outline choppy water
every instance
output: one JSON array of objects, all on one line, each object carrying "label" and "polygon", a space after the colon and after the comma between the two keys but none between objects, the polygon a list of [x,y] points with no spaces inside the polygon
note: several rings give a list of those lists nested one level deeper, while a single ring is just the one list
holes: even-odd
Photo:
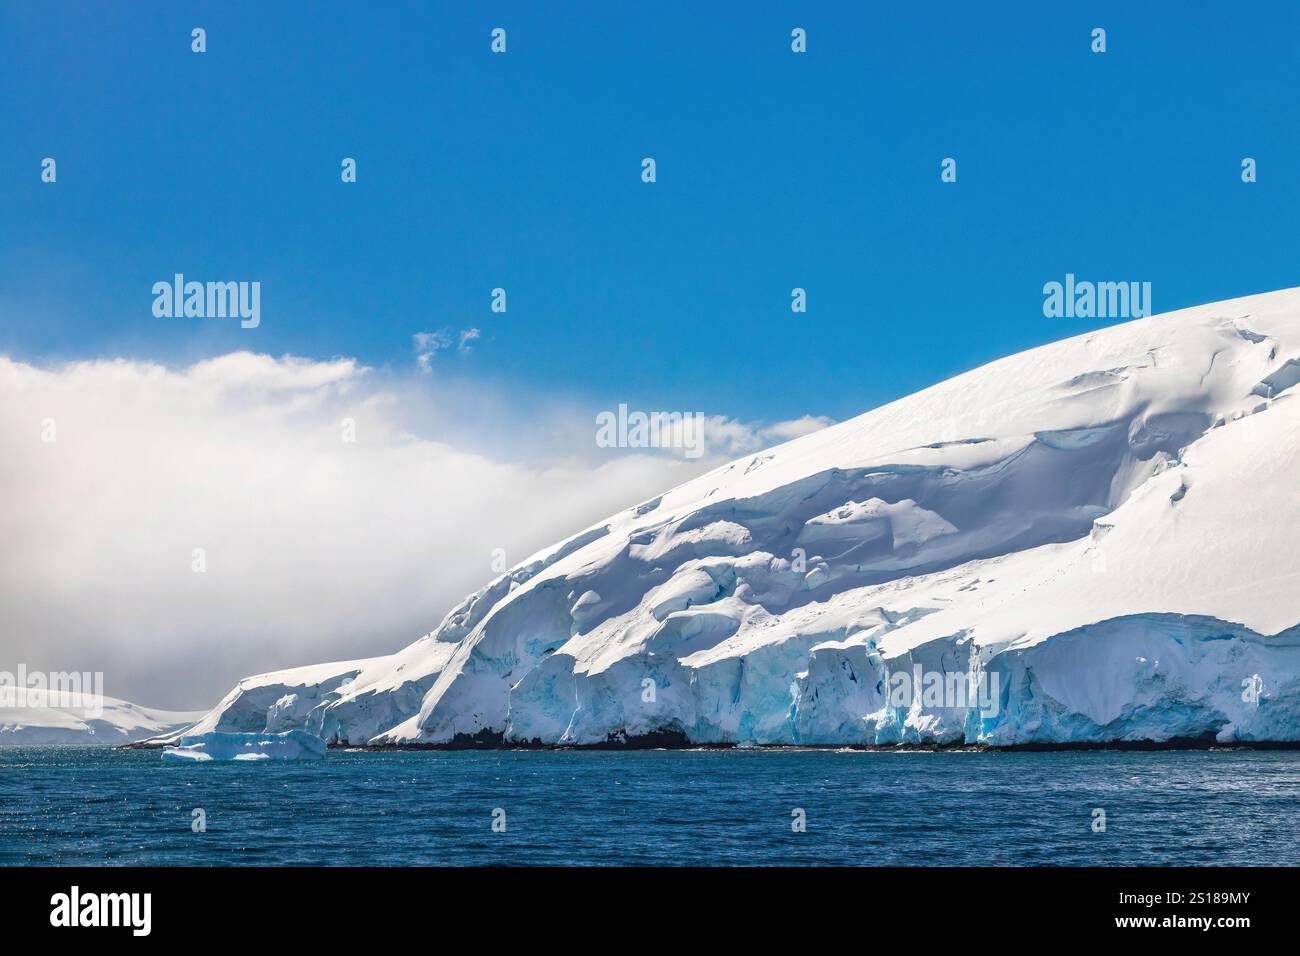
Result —
[{"label": "choppy water", "polygon": [[[156,751],[0,748],[0,864],[816,864],[882,865],[1071,864],[1293,864],[1300,846],[1300,752],[1224,752],[916,753],[821,751],[581,752],[331,752],[322,763],[164,765]],[[203,808],[207,832],[192,832],[193,809]],[[1106,811],[1106,832],[1093,832],[1094,807]],[[791,830],[796,807],[806,814],[806,833]],[[504,810],[505,832],[492,831],[496,809]]]}]

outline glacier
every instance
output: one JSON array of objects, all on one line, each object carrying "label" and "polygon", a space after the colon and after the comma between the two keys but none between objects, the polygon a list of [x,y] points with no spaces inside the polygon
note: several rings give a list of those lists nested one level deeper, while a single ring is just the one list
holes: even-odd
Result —
[{"label": "glacier", "polygon": [[[184,734],[309,732],[335,744],[357,746],[583,745],[1013,746],[1193,742],[1300,742],[1300,571],[1295,540],[1300,518],[1296,481],[1300,459],[1300,290],[1284,290],[1159,315],[1092,331],[993,362],[842,423],[739,459],[577,533],[499,576],[451,610],[435,629],[391,656],[302,667],[246,678]],[[998,690],[989,706],[939,692],[955,677]],[[915,672],[936,692],[891,696],[894,674]]]},{"label": "glacier", "polygon": [[204,712],[176,712],[143,707],[114,697],[73,694],[33,695],[22,695],[16,700],[0,700],[0,746],[74,746],[130,744],[159,736],[179,732],[204,716]]}]

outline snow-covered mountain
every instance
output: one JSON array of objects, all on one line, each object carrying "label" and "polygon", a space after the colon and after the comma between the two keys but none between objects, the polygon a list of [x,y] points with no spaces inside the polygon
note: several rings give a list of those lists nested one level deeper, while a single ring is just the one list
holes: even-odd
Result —
[{"label": "snow-covered mountain", "polygon": [[171,733],[184,728],[203,716],[203,712],[174,712],[142,707],[129,702],[109,697],[95,698],[76,695],[58,695],[37,705],[19,696],[17,704],[7,701],[0,708],[0,746],[93,745],[116,745],[140,741],[157,735]]},{"label": "snow-covered mountain", "polygon": [[587,529],[519,565],[455,607],[434,631],[390,657],[305,667],[247,678],[188,732],[311,730],[333,741],[357,744],[441,744],[496,741],[587,745],[626,739],[799,744],[982,743],[991,745],[1212,737],[1222,741],[1300,740],[1300,389],[1300,289],[1223,302],[1101,329],[994,362],[851,420],[727,465]]}]

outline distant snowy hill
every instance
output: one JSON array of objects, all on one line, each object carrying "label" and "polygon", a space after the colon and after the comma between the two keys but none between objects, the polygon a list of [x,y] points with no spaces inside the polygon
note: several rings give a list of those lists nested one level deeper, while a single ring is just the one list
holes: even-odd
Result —
[{"label": "distant snowy hill", "polygon": [[0,746],[91,745],[114,745],[134,742],[181,729],[203,716],[202,712],[173,712],[141,707],[115,698],[104,697],[101,702],[85,699],[59,700],[71,706],[26,706],[0,706]]},{"label": "distant snowy hill", "polygon": [[[1218,303],[1101,329],[989,364],[841,424],[739,460],[598,524],[535,556],[465,600],[431,633],[390,657],[300,668],[246,679],[192,730],[277,731],[301,727],[350,744],[443,744],[467,740],[591,744],[637,737],[705,743],[872,744],[915,742],[1008,744],[1213,737],[1221,741],[1300,740],[1300,389],[1300,289]],[[909,697],[896,697],[901,675],[919,680]]]}]

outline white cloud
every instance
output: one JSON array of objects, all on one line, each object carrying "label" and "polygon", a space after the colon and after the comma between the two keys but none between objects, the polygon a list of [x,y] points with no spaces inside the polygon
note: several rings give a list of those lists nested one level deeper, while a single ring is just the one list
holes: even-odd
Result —
[{"label": "white cloud", "polygon": [[762,437],[765,446],[774,442],[781,442],[791,440],[820,430],[834,423],[832,419],[825,416],[805,415],[797,419],[778,422],[764,429]]},{"label": "white cloud", "polygon": [[[511,564],[591,523],[719,464],[715,453],[693,461],[655,452],[597,450],[589,410],[519,400],[436,379],[386,378],[347,359],[323,362],[236,352],[179,369],[119,358],[40,368],[0,357],[0,607],[4,608],[0,669],[103,670],[106,693],[157,707],[196,708],[212,704],[241,676],[287,666],[392,652],[433,627],[451,606],[492,577],[492,549],[503,548]],[[709,430],[712,453],[750,450],[796,426],[785,422],[763,429],[716,417]],[[191,571],[195,547],[206,550],[206,573]],[[355,443],[344,440],[347,419],[354,423]],[[52,419],[56,441],[41,441]]]},{"label": "white cloud", "polygon": [[417,332],[412,336],[419,368],[426,373],[432,371],[431,361],[440,352],[451,348],[454,343],[459,354],[467,354],[473,350],[473,343],[481,337],[480,329],[475,328],[463,329],[457,333],[449,328],[443,328],[433,332]]},{"label": "white cloud", "polygon": [[719,416],[706,417],[704,430],[706,454],[731,458],[758,451],[819,430],[833,423],[829,418],[807,415],[797,419],[777,422],[769,425],[749,424]]},{"label": "white cloud", "polygon": [[416,352],[417,361],[422,371],[427,372],[431,371],[430,361],[440,351],[450,346],[451,342],[450,330],[445,329],[434,332],[417,332],[412,336]]}]

